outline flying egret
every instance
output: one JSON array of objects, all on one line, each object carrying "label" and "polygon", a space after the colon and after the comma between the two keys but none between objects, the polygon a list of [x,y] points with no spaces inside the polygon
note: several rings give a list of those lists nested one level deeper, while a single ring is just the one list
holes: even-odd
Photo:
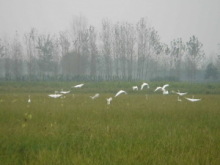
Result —
[{"label": "flying egret", "polygon": [[116,97],[122,94],[126,94],[128,93],[123,90],[121,90],[117,92],[115,96]]},{"label": "flying egret", "polygon": [[134,90],[138,90],[138,86],[133,86],[132,89]]},{"label": "flying egret", "polygon": [[71,92],[69,91],[63,91],[63,89],[59,92],[62,94],[67,94]]},{"label": "flying egret", "polygon": [[158,87],[153,91],[155,92],[159,90],[162,90],[162,87],[158,86],[160,87]]},{"label": "flying egret", "polygon": [[31,99],[29,94],[28,104],[29,103],[31,103]]},{"label": "flying egret", "polygon": [[166,90],[164,89],[169,86],[169,84],[165,84],[164,86],[163,84],[162,90]]},{"label": "flying egret", "polygon": [[178,89],[178,92],[175,93],[179,95],[179,96],[183,96],[187,94],[187,92],[183,92],[185,93],[179,91]]},{"label": "flying egret", "polygon": [[85,85],[83,84],[79,84],[72,87],[76,88],[80,88]]},{"label": "flying egret", "polygon": [[112,100],[112,97],[106,99],[107,101],[107,103],[109,106]]},{"label": "flying egret", "polygon": [[141,89],[142,91],[144,87],[147,86],[147,88],[149,88],[149,84],[148,83],[144,83],[141,85]]},{"label": "flying egret", "polygon": [[55,91],[55,94],[50,94],[47,96],[54,98],[58,98],[62,96],[62,94],[57,94],[57,91]]},{"label": "flying egret", "polygon": [[191,98],[184,97],[188,100],[188,101],[193,102],[201,101],[201,99],[195,99],[194,96]]},{"label": "flying egret", "polygon": [[95,99],[99,97],[100,95],[101,94],[97,93],[93,96],[89,96],[92,98],[90,99]]},{"label": "flying egret", "polygon": [[153,91],[155,92],[159,90],[161,90],[163,92],[167,90],[165,88],[169,86],[169,84],[166,84],[161,87],[159,86]]}]

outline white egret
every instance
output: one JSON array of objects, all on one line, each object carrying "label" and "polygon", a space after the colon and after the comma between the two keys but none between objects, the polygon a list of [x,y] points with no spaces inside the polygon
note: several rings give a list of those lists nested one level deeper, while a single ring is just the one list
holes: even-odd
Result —
[{"label": "white egret", "polygon": [[59,92],[62,94],[67,94],[71,92],[69,91],[63,91],[63,89]]},{"label": "white egret", "polygon": [[117,92],[115,96],[116,97],[122,94],[126,94],[128,93],[123,90],[121,90]]},{"label": "white egret", "polygon": [[164,86],[163,84],[162,90],[166,90],[164,89],[169,86],[169,84],[165,84]]},{"label": "white egret", "polygon": [[85,85],[83,84],[79,84],[72,87],[76,88],[80,88]]},{"label": "white egret", "polygon": [[188,100],[188,101],[193,102],[201,101],[201,99],[195,99],[194,96],[191,98],[184,97]]},{"label": "white egret", "polygon": [[107,103],[109,106],[112,100],[112,97],[106,99],[107,101]]},{"label": "white egret", "polygon": [[138,90],[138,86],[133,86],[132,89],[134,90]]},{"label": "white egret", "polygon": [[165,95],[169,94],[168,90],[162,88],[163,95]]},{"label": "white egret", "polygon": [[58,98],[62,96],[62,94],[57,94],[57,91],[55,91],[55,94],[50,94],[47,96],[54,98]]},{"label": "white egret", "polygon": [[29,103],[31,103],[31,99],[29,94],[28,104]]},{"label": "white egret", "polygon": [[100,95],[101,94],[97,93],[93,96],[90,96],[91,99],[95,99],[99,97]]},{"label": "white egret", "polygon": [[153,91],[155,92],[159,90],[162,90],[162,87],[158,87]]},{"label": "white egret", "polygon": [[58,98],[62,96],[62,94],[50,94],[47,96],[54,98]]},{"label": "white egret", "polygon": [[161,90],[163,92],[167,90],[165,88],[169,86],[169,84],[166,84],[161,87],[159,86],[153,91],[155,92],[159,90]]},{"label": "white egret", "polygon": [[179,91],[178,89],[178,92],[175,93],[179,95],[179,96],[183,96],[187,94],[187,92],[183,92],[185,93]]},{"label": "white egret", "polygon": [[141,89],[142,91],[144,87],[147,86],[147,88],[149,88],[149,84],[148,83],[144,83],[141,85]]}]

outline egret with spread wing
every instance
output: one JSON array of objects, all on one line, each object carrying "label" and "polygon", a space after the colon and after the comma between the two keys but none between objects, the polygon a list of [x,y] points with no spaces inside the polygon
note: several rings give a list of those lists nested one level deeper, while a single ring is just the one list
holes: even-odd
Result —
[{"label": "egret with spread wing", "polygon": [[142,91],[144,87],[147,86],[147,88],[149,88],[149,84],[148,83],[144,83],[141,85],[141,89]]},{"label": "egret with spread wing", "polygon": [[127,92],[123,90],[121,90],[117,92],[115,96],[116,97],[122,94],[127,94]]},{"label": "egret with spread wing", "polygon": [[83,84],[79,84],[72,87],[76,88],[80,88],[85,85]]}]

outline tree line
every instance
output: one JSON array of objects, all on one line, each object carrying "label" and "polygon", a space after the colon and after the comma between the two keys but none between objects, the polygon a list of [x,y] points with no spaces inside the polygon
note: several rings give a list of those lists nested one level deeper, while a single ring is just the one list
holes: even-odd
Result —
[{"label": "tree line", "polygon": [[[180,38],[174,39],[168,44],[161,42],[158,32],[149,24],[145,18],[142,18],[135,24],[124,22],[113,23],[107,19],[102,20],[102,25],[99,31],[93,26],[89,26],[84,16],[74,17],[72,24],[71,29],[67,31],[63,31],[55,35],[38,33],[36,29],[33,28],[22,36],[16,33],[12,41],[0,38],[0,76],[1,80],[40,80],[38,81],[47,80],[93,80],[95,81],[102,80],[189,80],[193,81],[202,77],[205,73],[206,62],[202,44],[196,36],[191,36],[186,43]],[[213,72],[206,72],[209,74],[204,77],[209,77]],[[211,69],[215,68],[214,64]]]}]

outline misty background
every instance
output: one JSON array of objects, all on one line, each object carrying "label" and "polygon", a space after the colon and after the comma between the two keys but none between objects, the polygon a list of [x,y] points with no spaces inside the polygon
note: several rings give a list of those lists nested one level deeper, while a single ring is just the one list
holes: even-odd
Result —
[{"label": "misty background", "polygon": [[185,81],[218,81],[220,68],[220,20],[219,0],[197,0],[187,1],[173,0],[164,1],[154,0],[116,0],[110,1],[96,0],[92,1],[84,0],[79,1],[63,0],[41,0],[37,1],[31,0],[10,0],[6,1],[0,0],[0,18],[1,22],[0,33],[0,79],[3,80],[118,80],[162,80]]}]

